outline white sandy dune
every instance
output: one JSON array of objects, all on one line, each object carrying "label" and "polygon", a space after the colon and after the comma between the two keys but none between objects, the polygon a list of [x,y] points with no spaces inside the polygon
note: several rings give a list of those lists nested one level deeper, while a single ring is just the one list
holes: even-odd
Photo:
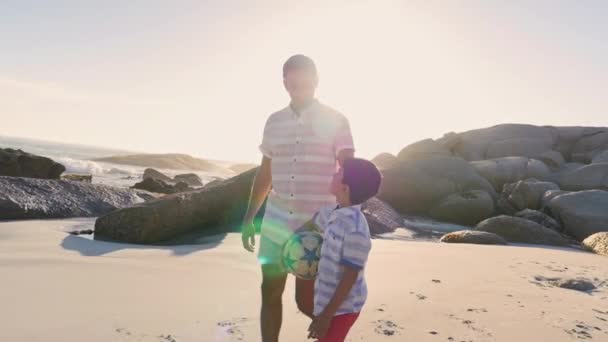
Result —
[{"label": "white sandy dune", "polygon": [[[0,222],[0,341],[80,341],[84,342],[139,341],[217,342],[222,341],[259,341],[258,317],[260,273],[254,257],[241,249],[239,236],[231,234],[202,245],[149,247],[93,241],[85,237],[67,235],[63,230],[77,225],[84,227],[92,226],[92,219]],[[593,341],[608,341],[608,258],[582,252],[529,246],[505,247],[374,240],[367,276],[370,290],[369,300],[349,339],[354,341],[576,341],[586,339]],[[281,341],[305,341],[307,319],[296,310],[292,279],[284,297],[284,322]],[[554,287],[537,276],[571,278],[582,277],[593,281],[599,289],[588,293]]]}]

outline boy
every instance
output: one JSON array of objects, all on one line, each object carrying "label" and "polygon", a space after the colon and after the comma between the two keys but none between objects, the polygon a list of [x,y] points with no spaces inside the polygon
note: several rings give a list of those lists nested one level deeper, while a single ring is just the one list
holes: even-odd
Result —
[{"label": "boy", "polygon": [[325,239],[322,246],[318,273],[314,287],[314,319],[309,328],[309,338],[316,338],[320,342],[340,342],[344,340],[349,330],[356,320],[366,300],[367,288],[364,276],[365,266],[371,246],[371,240],[368,224],[361,210],[361,204],[377,194],[381,180],[380,171],[370,162],[362,159],[354,158],[345,160],[341,168],[334,176],[329,190],[336,198],[338,207],[325,207],[316,214],[313,220]]}]

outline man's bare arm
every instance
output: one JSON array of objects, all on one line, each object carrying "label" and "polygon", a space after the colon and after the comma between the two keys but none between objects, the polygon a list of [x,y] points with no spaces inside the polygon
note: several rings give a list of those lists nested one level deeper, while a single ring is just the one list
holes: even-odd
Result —
[{"label": "man's bare arm", "polygon": [[253,224],[253,221],[269,192],[271,188],[272,181],[271,168],[271,159],[265,156],[264,155],[260,168],[257,173],[254,180],[251,192],[247,211],[244,218],[242,236],[243,247],[249,251],[253,251],[253,247],[255,246],[255,228]]},{"label": "man's bare arm", "polygon": [[338,154],[337,159],[340,166],[342,166],[345,160],[348,159],[354,158],[354,149],[343,149],[338,152]]}]

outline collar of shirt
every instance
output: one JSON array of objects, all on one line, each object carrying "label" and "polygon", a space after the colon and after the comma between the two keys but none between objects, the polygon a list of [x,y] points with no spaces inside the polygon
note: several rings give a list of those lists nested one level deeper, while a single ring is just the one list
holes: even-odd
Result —
[{"label": "collar of shirt", "polygon": [[353,206],[343,207],[336,207],[332,212],[330,216],[331,218],[342,217],[350,217],[355,216],[358,211],[361,211],[361,205],[351,205]]},{"label": "collar of shirt", "polygon": [[317,99],[313,99],[310,104],[303,108],[298,111],[297,111],[293,108],[291,104],[288,106],[292,114],[299,118],[307,114],[313,110],[319,103]]}]

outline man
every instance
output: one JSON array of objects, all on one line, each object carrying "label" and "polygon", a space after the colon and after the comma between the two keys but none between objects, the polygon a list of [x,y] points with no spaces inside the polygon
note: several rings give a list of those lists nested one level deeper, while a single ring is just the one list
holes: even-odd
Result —
[{"label": "man", "polygon": [[[268,200],[262,226],[258,257],[262,267],[262,287],[261,330],[263,342],[277,342],[282,322],[282,297],[287,277],[281,263],[281,247],[292,233],[312,218],[313,214],[326,205],[335,205],[335,199],[330,193],[329,187],[339,164],[354,155],[354,147],[348,121],[343,115],[316,100],[315,95],[318,79],[316,66],[310,58],[302,55],[295,55],[288,59],[283,66],[283,83],[291,99],[289,106],[271,115],[267,120],[260,149],[263,155],[262,163],[254,182],[248,210],[245,216],[242,235],[243,247],[253,253],[255,243],[253,219],[268,195]],[[296,279],[296,301],[300,311],[312,318],[313,314],[314,281]]]}]

